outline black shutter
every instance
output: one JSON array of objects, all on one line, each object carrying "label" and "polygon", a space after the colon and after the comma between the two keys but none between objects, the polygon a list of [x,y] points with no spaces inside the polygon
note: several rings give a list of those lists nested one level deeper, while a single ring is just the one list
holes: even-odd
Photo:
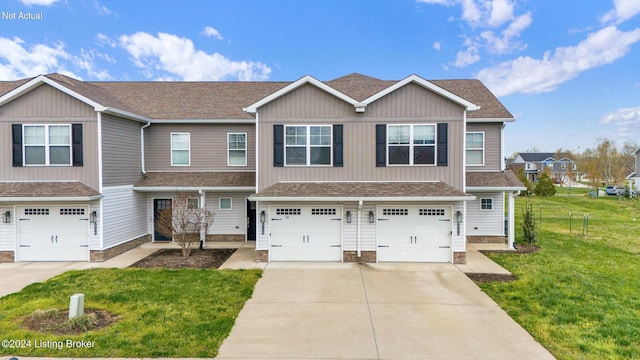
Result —
[{"label": "black shutter", "polygon": [[448,166],[448,123],[438,123],[437,126],[437,166]]},{"label": "black shutter", "polygon": [[12,124],[12,135],[13,167],[23,167],[22,150],[22,124]]},{"label": "black shutter", "polygon": [[284,167],[284,125],[273,125],[273,139],[274,144],[273,165],[275,167]]},{"label": "black shutter", "polygon": [[386,167],[386,124],[376,124],[376,148],[375,152],[376,156],[376,167]]},{"label": "black shutter", "polygon": [[72,160],[73,158],[72,166],[83,166],[83,141],[82,128],[82,124],[72,124]]},{"label": "black shutter", "polygon": [[343,124],[334,124],[333,127],[333,167],[343,167]]}]

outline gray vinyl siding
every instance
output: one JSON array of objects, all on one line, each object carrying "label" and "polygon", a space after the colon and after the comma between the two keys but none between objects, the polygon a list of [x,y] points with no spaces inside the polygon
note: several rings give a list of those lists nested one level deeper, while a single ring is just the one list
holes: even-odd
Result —
[{"label": "gray vinyl siding", "polygon": [[[145,159],[147,171],[210,171],[215,170],[240,171],[255,170],[255,124],[154,124],[145,129]],[[227,139],[227,133],[247,133],[247,166],[228,166]],[[171,166],[171,145],[170,134],[173,132],[190,133],[190,166]]]},{"label": "gray vinyl siding", "polygon": [[[97,141],[97,123],[95,118],[50,118],[28,119],[5,118],[2,109],[0,109],[0,143],[2,147],[0,154],[0,181],[31,181],[54,180],[68,180],[79,181],[94,189],[99,190],[98,152]],[[12,167],[12,130],[10,125],[15,123],[30,124],[66,124],[79,123],[83,124],[83,166],[32,166]]]},{"label": "gray vinyl siding", "polygon": [[313,85],[307,84],[267,104],[259,109],[260,119],[274,118],[287,119],[296,119],[313,117],[320,118],[344,118],[354,116],[355,111],[353,106],[326,92],[318,88]]},{"label": "gray vinyl siding", "polygon": [[[461,190],[464,176],[461,151],[464,147],[463,130],[463,121],[449,121],[448,154],[449,158],[448,166],[396,166],[376,167],[375,150],[375,124],[392,123],[388,121],[369,121],[349,120],[344,122],[323,120],[324,123],[333,123],[344,124],[344,167],[313,166],[281,167],[273,167],[273,123],[282,123],[281,119],[263,121],[261,116],[259,126],[260,139],[259,144],[260,163],[258,191],[281,181],[427,181],[431,180],[444,182]],[[397,123],[437,123],[429,119],[404,119],[397,120]],[[301,124],[319,122],[299,120]]]},{"label": "gray vinyl siding", "polygon": [[363,117],[368,118],[386,118],[419,117],[428,116],[434,119],[462,118],[463,108],[455,103],[416,84],[407,84],[407,85],[381,98],[369,105],[367,107]]},{"label": "gray vinyl siding", "polygon": [[146,203],[146,194],[133,191],[131,184],[127,186],[106,187],[102,190],[104,195],[103,202],[103,213],[101,217],[103,224],[103,249],[107,249],[122,243],[135,239],[148,233],[146,221],[147,215],[145,203]]},{"label": "gray vinyl siding", "polygon": [[133,184],[141,177],[141,159],[140,128],[142,124],[132,121],[118,118],[113,116],[103,115],[102,120],[103,181],[103,187]]},{"label": "gray vinyl siding", "polygon": [[0,205],[0,215],[5,213],[6,211],[10,211],[12,215],[10,223],[4,223],[0,220],[0,251],[15,251],[15,212],[13,206],[5,205]]},{"label": "gray vinyl siding", "polygon": [[1,107],[0,117],[5,118],[30,118],[34,119],[47,118],[83,118],[96,116],[94,108],[48,85],[43,84],[5,105]]},{"label": "gray vinyl siding", "polygon": [[501,163],[502,159],[501,148],[502,146],[501,141],[501,135],[503,123],[468,123],[466,132],[484,132],[484,166],[467,166],[468,170],[473,171],[501,170]]},{"label": "gray vinyl siding", "polygon": [[[477,197],[476,200],[467,202],[467,213],[466,217],[467,223],[466,229],[469,236],[504,236],[504,196],[503,192],[496,192],[494,193],[472,193]],[[491,198],[493,202],[493,210],[484,210],[480,209],[481,199]]]}]

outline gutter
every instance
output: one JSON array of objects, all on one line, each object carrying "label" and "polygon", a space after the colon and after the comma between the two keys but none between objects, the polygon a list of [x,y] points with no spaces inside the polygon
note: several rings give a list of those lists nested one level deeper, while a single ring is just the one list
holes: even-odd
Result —
[{"label": "gutter", "polygon": [[62,202],[81,202],[92,201],[101,199],[104,195],[100,194],[100,195],[89,196],[79,197],[33,197],[4,197],[0,198],[0,202]]},{"label": "gutter", "polygon": [[241,192],[255,192],[255,186],[249,186],[241,187],[239,186],[235,187],[231,186],[211,187],[183,186],[144,186],[138,187],[134,186],[133,189],[134,191],[147,192],[177,192],[186,191],[190,192],[209,191],[218,191]]},{"label": "gutter", "polygon": [[144,133],[144,129],[150,126],[152,122],[148,121],[146,124],[141,127],[140,137],[141,151],[141,170],[142,174],[146,174],[145,163],[145,154],[144,156],[145,150]]}]

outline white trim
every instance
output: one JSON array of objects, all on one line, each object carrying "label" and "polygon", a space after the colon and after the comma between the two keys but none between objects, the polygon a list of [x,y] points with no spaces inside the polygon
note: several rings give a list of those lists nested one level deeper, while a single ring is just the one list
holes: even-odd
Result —
[{"label": "white trim", "polygon": [[243,109],[246,112],[253,114],[257,113],[258,108],[270,102],[291,92],[304,85],[309,84],[313,85],[326,92],[354,106],[361,105],[358,101],[316,79],[309,75],[306,75],[298,80],[271,94],[255,103],[250,105]]},{"label": "white trim", "polygon": [[178,186],[154,186],[138,187],[134,186],[133,189],[134,191],[145,192],[174,192],[197,191],[201,190],[206,191],[218,191],[241,192],[255,192],[255,187],[251,186],[222,186],[218,187],[206,186],[201,187],[193,186],[186,186],[182,187]]},{"label": "white trim", "polygon": [[488,187],[474,186],[470,186],[465,190],[468,192],[488,192],[509,191],[524,191],[528,189],[525,187],[519,187],[515,186],[511,187],[504,187],[496,186]]},{"label": "white trim", "polygon": [[[245,132],[228,132],[227,135],[227,166],[232,167],[244,167],[248,166],[248,134]],[[244,164],[236,165],[234,165],[230,164],[230,152],[232,149],[230,149],[230,136],[232,135],[244,135]],[[234,151],[238,151],[241,149],[233,149]]]},{"label": "white trim", "polygon": [[427,201],[431,202],[440,201],[466,201],[475,200],[476,196],[472,195],[462,196],[453,196],[449,197],[445,196],[423,197],[350,197],[346,196],[330,197],[306,197],[284,196],[266,196],[253,195],[249,196],[250,201],[273,202],[299,202],[312,201],[325,202],[348,201],[358,202],[359,200],[364,201],[381,201],[414,202]]},{"label": "white trim", "polygon": [[505,146],[504,137],[504,130],[506,125],[504,124],[503,124],[500,130],[500,165],[501,163],[500,170],[505,172],[506,168]]},{"label": "white trim", "polygon": [[[420,123],[416,124],[386,124],[386,166],[390,167],[401,166],[437,166],[437,161],[438,157],[437,150],[437,141],[438,137],[437,128],[437,124],[433,123]],[[414,144],[414,126],[432,126],[434,131],[434,144]],[[389,146],[405,146],[409,148],[409,163],[405,164],[389,164]],[[390,135],[389,127],[400,127],[402,126],[409,126],[409,144],[389,144],[389,133]],[[433,163],[431,164],[414,164],[414,149],[416,146],[421,147],[433,147],[434,154]]]},{"label": "white trim", "polygon": [[[486,140],[485,131],[468,131],[466,132],[465,133],[465,137],[464,141],[465,145],[464,147],[465,155],[468,150],[474,151],[478,151],[481,150],[482,152],[482,157],[481,164],[471,164],[465,163],[465,166],[470,167],[481,167],[485,166],[485,157],[486,149],[485,144]],[[482,148],[467,148],[467,136],[471,134],[481,134],[482,136]],[[465,156],[465,162],[469,158]]]},{"label": "white trim", "polygon": [[[283,132],[283,146],[284,158],[283,167],[333,167],[333,124],[291,124],[289,125],[284,125]],[[302,127],[306,128],[305,141],[305,145],[288,145],[286,139],[287,135],[286,132],[287,128],[295,128],[298,127]],[[330,137],[330,141],[329,145],[311,145],[311,127],[329,128],[330,132],[329,137]],[[301,148],[304,147],[306,149],[305,154],[306,155],[305,164],[287,164],[287,147],[297,147]],[[329,164],[311,164],[311,147],[323,148],[330,147],[330,153]]]},{"label": "white trim", "polygon": [[479,110],[481,107],[436,85],[414,74],[413,74],[364,100],[361,102],[365,106],[377,100],[402,87],[410,83],[414,83],[434,92],[464,107],[466,111],[470,111]]},{"label": "white trim", "polygon": [[506,122],[515,122],[515,118],[472,118],[468,119],[468,122],[473,123],[485,123]]},{"label": "white trim", "polygon": [[[61,123],[30,123],[26,124],[22,123],[22,157],[23,161],[22,165],[25,167],[71,167],[73,164],[73,141],[72,128],[71,124]],[[59,127],[67,127],[68,131],[69,141],[68,145],[60,144],[56,144],[52,145],[50,142],[50,126]],[[69,150],[69,162],[65,164],[51,164],[51,146],[56,147],[61,147],[66,146]],[[31,128],[44,127],[44,143],[28,145],[25,140],[26,134],[25,128],[29,127]],[[44,164],[27,164],[26,153],[26,147],[44,147]]]},{"label": "white trim", "polygon": [[[190,137],[190,132],[171,132],[170,135],[170,145],[171,157],[170,161],[172,162],[169,164],[173,167],[180,167],[191,166],[190,157],[191,159],[191,149],[190,142],[191,144]],[[174,154],[173,156],[174,148],[173,139],[174,135],[187,135],[188,137],[188,149],[186,149],[188,152],[188,163],[186,164],[174,164]],[[175,151],[184,151],[184,149],[178,149]]]},{"label": "white trim", "polygon": [[[223,211],[229,211],[233,210],[233,204],[232,206],[233,198],[231,197],[219,197],[219,203],[218,210]],[[224,200],[228,200],[229,202],[229,208],[223,208],[222,205],[222,201]]]},{"label": "white trim", "polygon": [[91,196],[75,197],[67,196],[69,197],[0,197],[0,203],[11,202],[48,202],[69,202],[73,201],[78,202],[84,202],[97,200],[102,199],[104,195],[100,194],[100,195]]},{"label": "white trim", "polygon": [[149,121],[153,124],[253,124],[257,120],[249,118],[250,119],[152,119]]},{"label": "white trim", "polygon": [[132,120],[139,122],[146,123],[150,122],[150,119],[146,117],[138,115],[137,114],[122,110],[110,107],[104,107],[101,111],[106,113],[115,115]]},{"label": "white trim", "polygon": [[[479,205],[480,206],[479,210],[482,211],[493,211],[493,198],[488,198],[482,197],[484,198],[480,198]],[[487,208],[488,207],[483,208],[483,202],[484,200],[489,207]],[[488,201],[488,202],[485,201],[489,200]]]}]

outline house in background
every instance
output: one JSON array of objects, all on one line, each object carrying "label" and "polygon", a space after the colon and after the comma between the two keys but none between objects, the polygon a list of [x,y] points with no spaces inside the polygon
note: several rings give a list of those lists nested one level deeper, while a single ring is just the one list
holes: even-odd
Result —
[{"label": "house in background", "polygon": [[632,153],[634,157],[634,171],[626,177],[632,196],[636,196],[640,187],[640,147]]},{"label": "house in background", "polygon": [[561,183],[566,183],[570,181],[574,181],[577,177],[577,167],[575,161],[566,154],[548,153],[519,153],[508,167],[516,174],[520,169],[524,169],[528,180],[536,183],[543,171],[547,170],[552,178]]},{"label": "house in background", "polygon": [[[0,158],[0,261],[102,261],[147,241],[172,241],[153,230],[158,211],[170,206],[178,194],[189,194],[188,206],[215,211],[214,221],[203,241],[256,241],[256,258],[265,261],[379,261],[464,262],[467,241],[514,241],[513,197],[525,187],[503,166],[503,126],[514,118],[483,84],[475,80],[448,80],[428,81],[414,75],[399,81],[385,81],[354,73],[325,83],[308,75],[294,82],[81,82],[56,73],[12,82],[0,82],[0,142],[5,148]],[[510,219],[507,234],[504,229],[505,206]]]}]

